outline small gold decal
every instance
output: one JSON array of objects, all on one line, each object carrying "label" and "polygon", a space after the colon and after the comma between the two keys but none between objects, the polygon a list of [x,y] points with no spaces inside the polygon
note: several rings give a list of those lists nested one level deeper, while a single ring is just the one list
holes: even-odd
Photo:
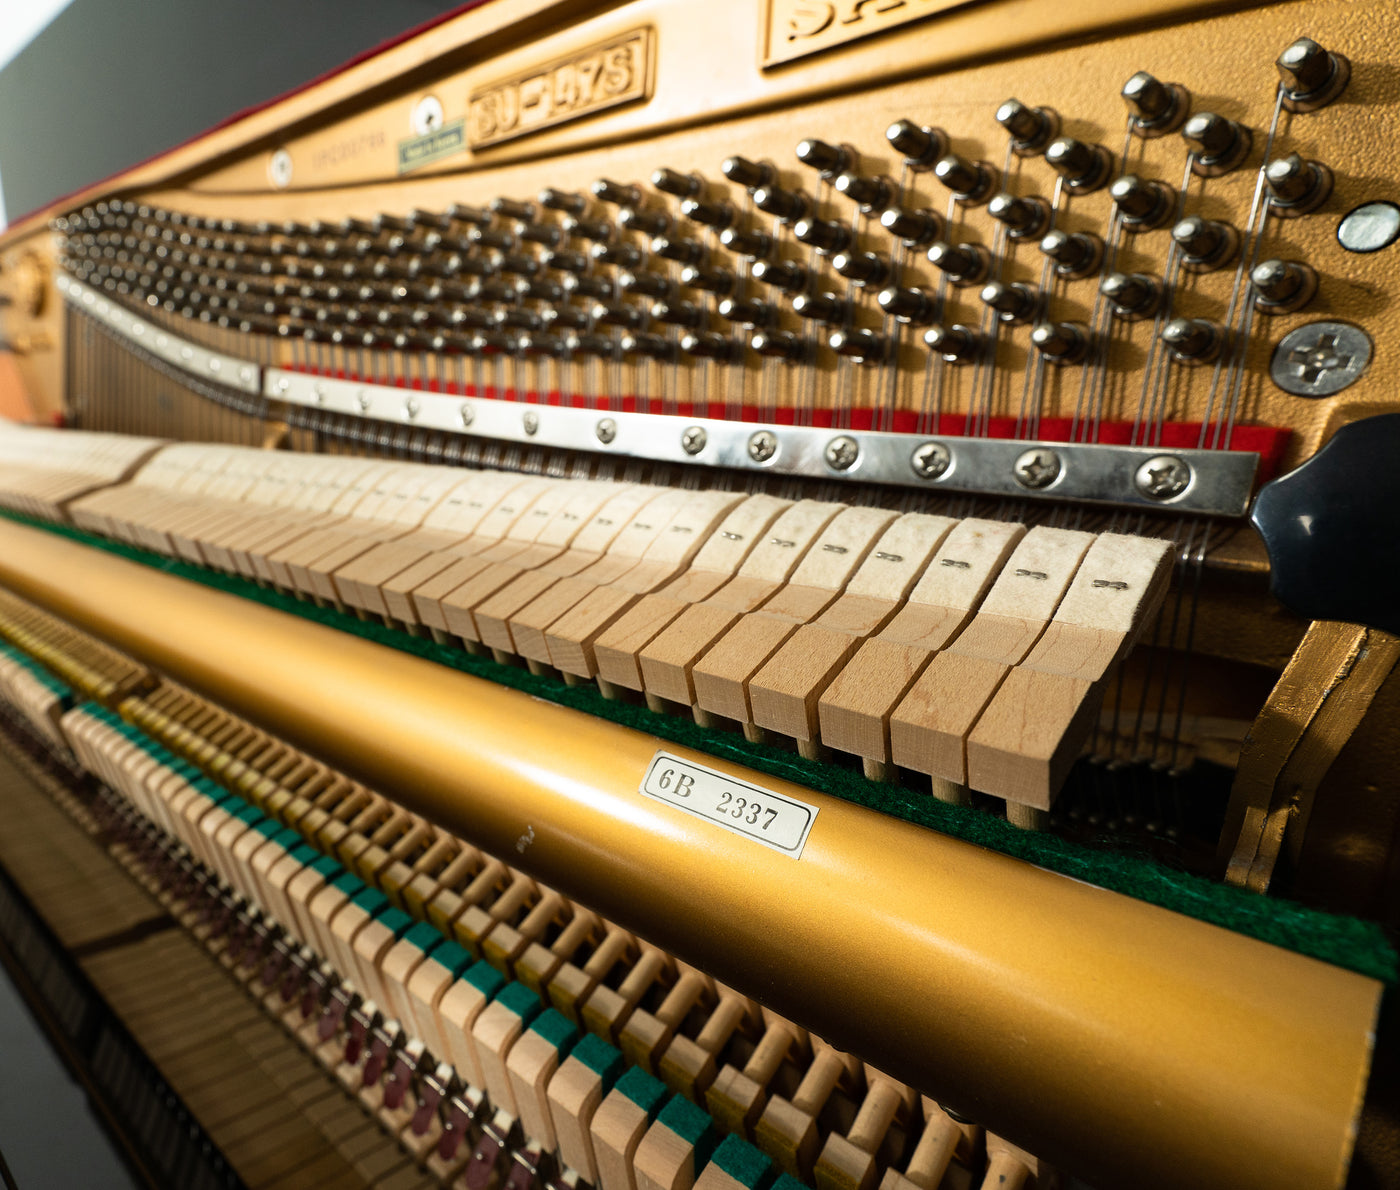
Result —
[{"label": "small gold decal", "polygon": [[641,28],[473,92],[469,100],[468,135],[471,148],[477,149],[531,134],[567,121],[596,113],[650,95],[655,35],[650,28]]},{"label": "small gold decal", "polygon": [[765,25],[763,30],[762,65],[766,67],[797,59],[859,38],[918,20],[929,15],[965,5],[971,0],[767,0]]}]

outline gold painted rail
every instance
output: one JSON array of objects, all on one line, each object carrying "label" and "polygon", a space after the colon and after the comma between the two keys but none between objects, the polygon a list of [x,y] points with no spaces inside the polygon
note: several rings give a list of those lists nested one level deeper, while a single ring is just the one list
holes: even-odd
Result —
[{"label": "gold painted rail", "polygon": [[1099,1186],[1336,1187],[1343,1182],[1367,1076],[1379,983],[673,745],[667,751],[819,808],[800,860],[752,843],[637,792],[659,740],[16,524],[0,523],[0,584],[302,747],[876,1065]]}]

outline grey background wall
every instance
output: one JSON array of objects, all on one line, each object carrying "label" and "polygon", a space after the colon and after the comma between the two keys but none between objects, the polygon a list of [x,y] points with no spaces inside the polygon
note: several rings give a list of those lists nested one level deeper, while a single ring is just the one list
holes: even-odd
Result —
[{"label": "grey background wall", "polygon": [[[431,18],[461,6],[459,0],[74,0],[0,71],[0,184],[4,212],[12,220],[58,197],[190,138],[239,110],[266,101]],[[5,10],[26,0],[0,0],[0,23],[9,20]]]}]

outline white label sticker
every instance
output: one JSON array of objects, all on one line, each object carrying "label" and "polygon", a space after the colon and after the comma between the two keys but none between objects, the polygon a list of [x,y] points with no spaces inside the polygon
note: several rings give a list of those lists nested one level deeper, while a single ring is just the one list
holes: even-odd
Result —
[{"label": "white label sticker", "polygon": [[669,804],[792,857],[799,858],[818,812],[818,807],[761,788],[744,781],[660,750],[653,758],[640,787],[641,794]]}]

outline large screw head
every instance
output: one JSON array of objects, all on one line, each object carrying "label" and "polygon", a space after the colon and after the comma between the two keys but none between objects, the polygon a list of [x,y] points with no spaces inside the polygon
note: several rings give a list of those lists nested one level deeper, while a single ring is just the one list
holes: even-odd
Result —
[{"label": "large screw head", "polygon": [[617,435],[617,422],[612,418],[604,418],[599,420],[595,428],[595,434],[599,441],[605,445],[613,442]]},{"label": "large screw head", "polygon": [[420,401],[415,397],[410,396],[404,400],[404,414],[407,419],[412,420],[416,418],[421,408]]},{"label": "large screw head", "polygon": [[1169,455],[1160,455],[1149,459],[1137,469],[1134,478],[1135,488],[1143,495],[1151,499],[1165,501],[1173,498],[1184,492],[1191,482],[1192,472],[1188,463],[1178,457]]},{"label": "large screw head", "polygon": [[849,470],[859,458],[859,446],[855,439],[847,435],[841,435],[830,440],[826,446],[824,454],[828,466],[837,471]]},{"label": "large screw head", "polygon": [[929,480],[937,479],[946,472],[951,464],[951,454],[947,447],[939,441],[929,441],[916,448],[911,457],[911,467],[918,477]]},{"label": "large screw head", "polygon": [[707,442],[707,431],[701,426],[691,426],[684,430],[681,437],[681,445],[686,454],[693,456],[699,454],[704,448]]},{"label": "large screw head", "polygon": [[464,403],[459,410],[459,416],[463,426],[470,426],[473,422],[475,418],[475,413],[473,408],[470,404]]},{"label": "large screw head", "polygon": [[776,454],[778,444],[776,437],[770,430],[760,430],[751,435],[748,442],[748,454],[753,461],[760,463],[766,462]]},{"label": "large screw head", "polygon": [[1048,487],[1058,478],[1062,470],[1062,463],[1057,453],[1045,447],[1036,447],[1023,452],[1017,459],[1013,468],[1014,475],[1018,483],[1027,488],[1036,490]]},{"label": "large screw head", "polygon": [[539,426],[539,416],[537,412],[531,410],[524,413],[522,419],[522,423],[524,431],[527,435],[532,436],[537,433]]}]

